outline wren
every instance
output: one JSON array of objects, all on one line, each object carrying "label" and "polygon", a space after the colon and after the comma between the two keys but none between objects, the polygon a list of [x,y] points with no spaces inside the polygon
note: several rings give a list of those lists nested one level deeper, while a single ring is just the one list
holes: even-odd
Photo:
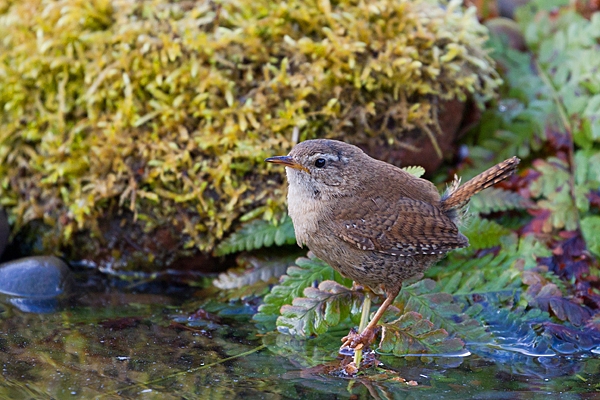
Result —
[{"label": "wren", "polygon": [[378,322],[400,291],[403,281],[421,274],[451,250],[469,246],[468,240],[458,229],[463,210],[473,195],[505,179],[514,173],[520,160],[515,156],[494,166],[462,185],[456,178],[442,196],[431,182],[417,177],[395,166],[370,157],[357,147],[340,141],[317,139],[298,143],[288,155],[266,158],[267,162],[285,165],[289,185],[288,196],[288,213],[292,219],[298,244],[305,245],[317,256],[343,275],[377,292],[383,291],[387,297],[362,333],[345,337],[343,347],[368,346],[374,339]]}]

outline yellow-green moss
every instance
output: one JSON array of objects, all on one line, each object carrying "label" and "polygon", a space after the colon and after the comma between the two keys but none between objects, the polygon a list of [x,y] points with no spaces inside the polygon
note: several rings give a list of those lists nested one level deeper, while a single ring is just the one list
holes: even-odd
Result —
[{"label": "yellow-green moss", "polygon": [[181,233],[181,246],[208,251],[244,213],[271,218],[282,208],[284,198],[276,171],[263,164],[264,157],[285,153],[292,147],[292,129],[298,126],[301,139],[323,136],[352,140],[352,135],[378,135],[385,130],[384,122],[392,118],[401,123],[386,135],[401,141],[403,131],[434,122],[436,101],[471,96],[484,101],[492,96],[500,80],[484,50],[485,30],[476,20],[473,10],[463,11],[455,0],[445,5],[423,0],[338,1],[303,1],[239,0],[235,1],[93,0],[0,0],[0,202],[8,211],[16,229],[35,219],[43,219],[61,243],[68,243],[74,232],[97,229],[97,219],[124,208],[131,209],[146,230],[163,224],[176,224]]}]

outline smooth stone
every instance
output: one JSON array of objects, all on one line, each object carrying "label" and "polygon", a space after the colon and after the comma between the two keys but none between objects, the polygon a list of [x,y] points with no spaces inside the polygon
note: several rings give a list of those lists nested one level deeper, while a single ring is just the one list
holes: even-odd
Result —
[{"label": "smooth stone", "polygon": [[0,264],[0,293],[10,296],[39,299],[53,298],[64,294],[68,294],[71,290],[73,277],[70,268],[60,259],[53,256],[34,256],[18,259]]},{"label": "smooth stone", "polygon": [[497,5],[500,16],[513,19],[516,8],[523,5],[528,3],[531,0],[498,0]]},{"label": "smooth stone", "polygon": [[6,214],[4,210],[0,208],[0,256],[2,256],[2,254],[7,245],[10,231],[10,229],[8,221]]},{"label": "smooth stone", "polygon": [[527,45],[524,37],[517,23],[509,18],[494,18],[486,21],[485,25],[493,36],[497,36],[504,39],[506,41],[510,48],[523,52],[527,50]]}]

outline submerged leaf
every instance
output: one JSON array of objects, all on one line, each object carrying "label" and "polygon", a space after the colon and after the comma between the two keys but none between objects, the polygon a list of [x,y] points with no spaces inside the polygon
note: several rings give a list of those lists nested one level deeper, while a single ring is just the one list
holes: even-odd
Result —
[{"label": "submerged leaf", "polygon": [[499,308],[497,303],[490,303],[486,297],[481,297],[475,302],[480,305],[478,313],[473,316],[486,325],[492,337],[492,347],[520,353],[531,356],[550,356],[558,354],[570,354],[587,351],[597,347],[600,342],[600,331],[592,325],[579,328],[561,325],[552,322],[548,313],[536,308],[526,310],[521,307],[511,307]]},{"label": "submerged leaf", "polygon": [[420,314],[413,311],[406,313],[396,320],[383,324],[383,330],[381,342],[378,351],[382,353],[390,353],[397,356],[421,354],[442,355],[454,354],[464,349],[464,344],[460,339],[449,337],[448,332],[443,329],[435,329],[433,323],[425,318]]},{"label": "submerged leaf", "polygon": [[505,350],[514,351],[528,355],[535,356],[546,356],[555,355],[551,345],[547,340],[536,332],[535,326],[549,320],[548,315],[538,309],[534,309],[529,311],[525,311],[521,308],[514,309],[506,308],[499,309],[495,304],[490,305],[484,301],[479,313],[476,318],[486,324],[491,335],[492,339],[492,345]]},{"label": "submerged leaf", "polygon": [[453,296],[447,293],[440,292],[436,292],[436,283],[428,278],[402,289],[396,301],[396,304],[402,304],[405,312],[414,311],[433,323],[436,329],[441,328],[445,329],[449,333],[453,334],[468,342],[488,342],[490,338],[489,334],[478,322],[463,312],[464,304],[457,302]]}]

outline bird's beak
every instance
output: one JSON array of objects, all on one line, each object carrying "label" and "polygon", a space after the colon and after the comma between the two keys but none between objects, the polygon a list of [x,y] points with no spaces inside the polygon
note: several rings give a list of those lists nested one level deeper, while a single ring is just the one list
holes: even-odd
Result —
[{"label": "bird's beak", "polygon": [[309,170],[305,167],[299,163],[295,161],[292,157],[288,156],[277,156],[273,157],[270,157],[264,160],[268,162],[276,164],[281,164],[287,167],[288,167],[304,171],[308,173],[309,173]]}]

